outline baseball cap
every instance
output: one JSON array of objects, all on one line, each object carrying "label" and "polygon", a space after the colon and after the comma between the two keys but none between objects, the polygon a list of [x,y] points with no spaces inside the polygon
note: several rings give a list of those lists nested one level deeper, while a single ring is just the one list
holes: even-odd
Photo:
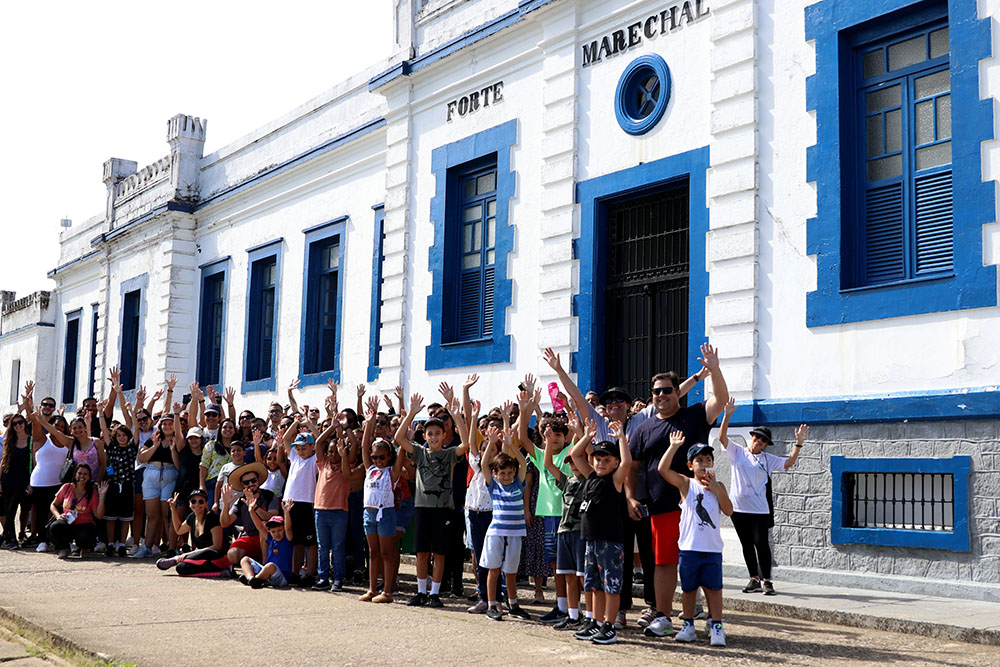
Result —
[{"label": "baseball cap", "polygon": [[701,454],[710,454],[714,457],[714,449],[710,445],[702,443],[692,445],[688,450],[687,455],[688,461],[693,461],[694,458]]},{"label": "baseball cap", "polygon": [[221,410],[219,404],[211,404],[206,407],[205,412],[206,415],[210,413],[214,413],[221,416]]},{"label": "baseball cap", "polygon": [[284,522],[284,517],[279,515],[278,516],[274,516],[268,519],[265,523],[265,527],[279,526],[279,525],[283,526]]},{"label": "baseball cap", "polygon": [[610,441],[601,441],[593,445],[592,454],[595,455],[611,455],[620,460],[621,456],[620,449],[618,444]]}]

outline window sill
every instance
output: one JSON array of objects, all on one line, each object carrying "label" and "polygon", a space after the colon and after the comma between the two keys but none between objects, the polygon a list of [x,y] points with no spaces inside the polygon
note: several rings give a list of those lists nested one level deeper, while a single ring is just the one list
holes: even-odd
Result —
[{"label": "window sill", "polygon": [[941,280],[953,279],[956,275],[952,272],[947,273],[941,273],[915,278],[898,280],[870,285],[841,289],[840,294],[850,294],[875,290],[891,287],[911,285],[916,286],[925,283]]},{"label": "window sill", "polygon": [[486,343],[493,343],[493,336],[480,338],[467,340],[443,343],[441,345],[442,349],[449,349],[460,348],[464,346],[469,346]]}]

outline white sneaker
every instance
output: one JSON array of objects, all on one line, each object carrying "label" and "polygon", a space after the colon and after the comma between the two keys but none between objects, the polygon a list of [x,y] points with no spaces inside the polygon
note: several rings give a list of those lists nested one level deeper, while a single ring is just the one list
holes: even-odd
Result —
[{"label": "white sneaker", "polygon": [[161,552],[158,546],[154,545],[151,549],[148,549],[148,554],[151,556],[155,557],[160,556]]},{"label": "white sneaker", "polygon": [[643,632],[646,636],[657,637],[664,637],[673,634],[673,630],[672,623],[669,617],[665,616],[659,616],[652,620]]},{"label": "white sneaker", "polygon": [[36,548],[36,552],[40,553],[44,553],[48,550],[48,546],[47,542],[40,542]]},{"label": "white sneaker", "polygon": [[106,550],[106,544],[102,541],[98,541],[95,546],[94,551],[97,552],[102,552]]},{"label": "white sneaker", "polygon": [[725,634],[722,622],[714,622],[711,627],[710,632],[710,645],[715,646],[726,646]]},{"label": "white sneaker", "polygon": [[141,547],[130,556],[137,559],[142,559],[150,556],[151,554],[150,550],[149,550],[144,547]]},{"label": "white sneaker", "polygon": [[[674,639],[677,641],[686,642],[692,642],[696,640],[696,630],[693,624],[688,624],[686,623],[679,632],[675,635]],[[720,628],[721,630],[721,623]]]}]

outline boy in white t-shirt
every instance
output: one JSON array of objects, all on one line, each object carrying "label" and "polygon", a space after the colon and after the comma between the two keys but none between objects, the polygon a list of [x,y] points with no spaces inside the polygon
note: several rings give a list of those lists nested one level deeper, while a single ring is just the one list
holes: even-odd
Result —
[{"label": "boy in white t-shirt", "polygon": [[[293,566],[291,583],[308,589],[315,583],[318,561],[318,556],[314,509],[315,494],[318,472],[316,464],[315,443],[313,436],[306,432],[299,432],[292,443],[287,435],[282,440],[282,452],[289,462],[288,475],[284,491],[284,499],[295,501],[289,516],[293,530],[294,549],[292,562]],[[301,579],[297,577],[304,559],[307,575]]]},{"label": "boy in white t-shirt", "polygon": [[670,446],[661,458],[658,469],[662,477],[679,490],[681,511],[678,546],[680,554],[678,572],[681,581],[684,625],[674,638],[678,641],[690,642],[695,640],[696,635],[693,618],[698,587],[703,588],[709,611],[709,624],[710,642],[711,646],[725,646],[725,635],[722,622],[722,562],[723,542],[720,529],[720,512],[731,516],[733,507],[724,485],[715,478],[713,448],[706,444],[694,444],[687,450],[688,468],[693,472],[693,479],[671,469],[672,460],[685,439],[682,432],[676,430],[670,434]]}]

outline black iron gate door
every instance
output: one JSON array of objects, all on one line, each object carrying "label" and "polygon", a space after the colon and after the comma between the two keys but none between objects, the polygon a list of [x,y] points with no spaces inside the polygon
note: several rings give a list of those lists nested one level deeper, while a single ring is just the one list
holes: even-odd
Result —
[{"label": "black iron gate door", "polygon": [[673,369],[684,379],[687,372],[689,236],[688,188],[685,184],[611,203],[607,207],[608,235],[608,272],[606,284],[605,375],[606,386],[623,386],[633,396],[648,400],[651,375]]}]

